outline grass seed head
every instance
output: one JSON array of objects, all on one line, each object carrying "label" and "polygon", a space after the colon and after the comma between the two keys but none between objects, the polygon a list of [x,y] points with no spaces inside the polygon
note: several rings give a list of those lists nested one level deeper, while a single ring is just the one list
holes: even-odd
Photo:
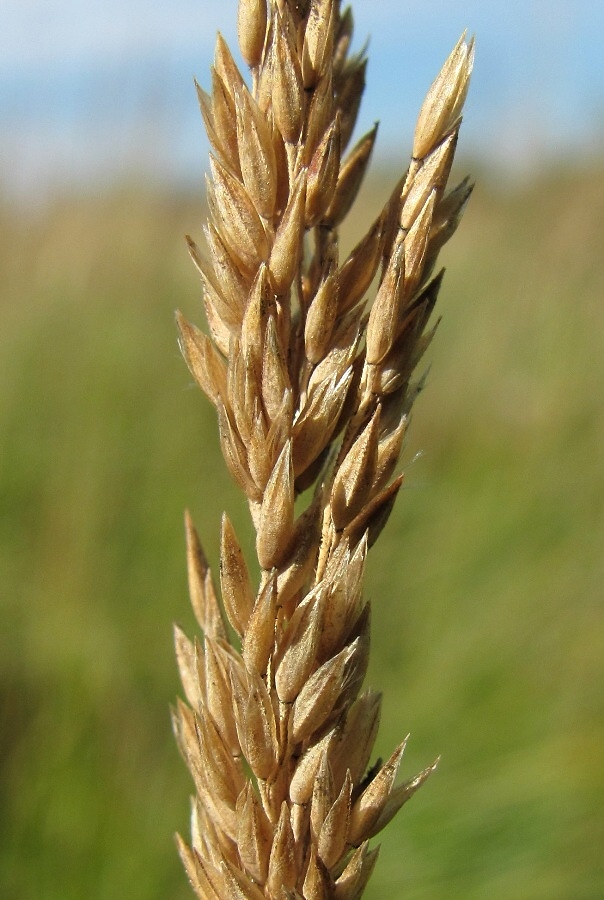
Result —
[{"label": "grass seed head", "polygon": [[473,46],[463,35],[427,94],[416,128],[411,162],[379,216],[341,264],[337,230],[359,193],[377,137],[377,125],[342,156],[352,136],[365,83],[366,53],[350,54],[353,15],[335,0],[239,0],[238,30],[241,53],[252,74],[249,88],[223,38],[218,36],[209,92],[196,88],[211,147],[205,254],[188,238],[190,253],[201,277],[209,336],[178,314],[181,350],[195,379],[216,408],[221,446],[228,470],[246,497],[256,535],[256,565],[249,566],[228,516],[222,518],[219,596],[190,516],[186,517],[189,590],[203,639],[191,642],[176,628],[176,654],[188,705],[179,702],[173,718],[176,737],[195,784],[191,846],[178,838],[179,851],[194,892],[201,898],[360,898],[378,857],[368,843],[429,776],[434,766],[397,786],[404,742],[385,764],[369,768],[380,717],[380,694],[361,690],[369,659],[370,608],[361,591],[366,555],[387,520],[403,480],[396,472],[410,409],[422,383],[412,375],[434,331],[427,326],[442,276],[430,279],[440,247],[454,233],[471,189],[467,181],[446,193],[473,57]]}]

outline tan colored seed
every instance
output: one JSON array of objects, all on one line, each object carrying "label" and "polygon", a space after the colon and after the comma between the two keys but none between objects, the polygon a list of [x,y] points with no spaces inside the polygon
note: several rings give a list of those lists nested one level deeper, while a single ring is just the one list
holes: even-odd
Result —
[{"label": "tan colored seed", "polygon": [[348,839],[351,844],[356,846],[364,840],[379,817],[391,792],[398,770],[406,744],[406,740],[400,744],[353,805],[351,812]]},{"label": "tan colored seed", "polygon": [[244,90],[238,94],[235,107],[238,150],[243,183],[259,214],[267,220],[273,217],[277,197],[277,165],[270,124],[248,91]]},{"label": "tan colored seed", "polygon": [[238,736],[246,759],[257,779],[266,780],[274,773],[278,750],[275,718],[268,691],[262,678],[255,673],[245,673],[243,666],[239,666],[232,660],[231,667],[231,680],[234,702],[237,713],[236,719]]},{"label": "tan colored seed", "polygon": [[231,624],[241,636],[246,628],[253,608],[253,597],[249,573],[242,550],[228,516],[224,513],[222,523],[220,566],[220,579],[223,602]]},{"label": "tan colored seed", "polygon": [[291,384],[285,356],[279,337],[275,316],[270,314],[266,328],[263,353],[262,370],[262,399],[268,418],[272,422],[279,420],[286,412],[284,405],[284,399],[291,390]]},{"label": "tan colored seed", "polygon": [[247,670],[262,675],[266,675],[268,663],[273,651],[275,639],[275,621],[277,596],[276,577],[276,572],[273,571],[261,587],[253,608],[243,640],[242,653]]},{"label": "tan colored seed", "polygon": [[304,740],[324,723],[334,706],[342,688],[345,668],[353,657],[357,647],[356,641],[353,644],[345,648],[332,659],[323,664],[307,682],[295,702],[291,722],[291,734],[293,742],[299,742]]},{"label": "tan colored seed", "polygon": [[214,638],[226,639],[226,634],[222,612],[218,603],[210,570],[198,536],[189,513],[185,511],[185,525],[187,548],[187,560],[188,582],[192,606],[198,622],[204,633]]},{"label": "tan colored seed", "polygon": [[250,782],[248,780],[237,801],[238,830],[237,843],[242,862],[249,875],[262,885],[267,879],[269,858],[272,841],[272,827]]},{"label": "tan colored seed", "polygon": [[232,900],[265,900],[263,893],[246,874],[228,860],[221,862],[221,870],[223,877],[223,883],[226,891],[225,896]]},{"label": "tan colored seed", "polygon": [[283,655],[278,664],[275,677],[275,687],[280,701],[284,703],[292,703],[298,695],[302,687],[310,675],[316,656],[316,651],[323,622],[324,599],[320,591],[310,594],[303,603],[298,606],[288,626],[287,634],[283,640],[287,642]]},{"label": "tan colored seed", "polygon": [[292,802],[299,805],[306,805],[311,799],[317,772],[324,754],[330,754],[330,747],[334,742],[336,735],[333,731],[327,733],[320,741],[309,748],[300,759],[290,783],[289,795]]},{"label": "tan colored seed", "polygon": [[325,874],[318,862],[314,846],[311,852],[303,884],[303,896],[309,900],[328,900],[328,891]]},{"label": "tan colored seed", "polygon": [[373,416],[350,449],[341,464],[334,482],[331,499],[332,519],[337,530],[341,530],[360,512],[368,498],[375,478],[377,461],[378,435],[380,416],[380,407],[378,406]]},{"label": "tan colored seed", "polygon": [[193,889],[199,897],[207,898],[207,900],[221,900],[220,895],[215,888],[213,883],[207,873],[207,868],[203,861],[197,852],[188,846],[177,833],[176,837],[178,849],[190,882]]},{"label": "tan colored seed", "polygon": [[231,417],[224,404],[220,400],[217,405],[219,425],[219,434],[223,456],[232,476],[246,494],[250,495],[255,499],[259,499],[259,492],[250,474],[246,459],[245,449],[241,443],[241,439],[234,426]]},{"label": "tan colored seed", "polygon": [[457,121],[466,96],[473,64],[474,52],[473,40],[466,44],[464,32],[429,90],[419,115],[416,127],[413,149],[413,157],[419,159],[425,156],[441,138],[445,136]]},{"label": "tan colored seed", "polygon": [[291,144],[295,144],[300,136],[303,122],[304,105],[304,92],[300,62],[291,41],[291,37],[287,29],[278,25],[273,34],[272,58],[273,70],[273,88],[272,101],[276,123],[285,141]]},{"label": "tan colored seed", "polygon": [[317,458],[328,442],[336,425],[352,380],[353,371],[349,367],[339,378],[337,372],[320,384],[312,391],[306,404],[299,417],[294,423],[293,432],[293,463],[296,476],[302,472]]},{"label": "tan colored seed", "polygon": [[316,364],[324,357],[330,346],[333,329],[338,311],[338,282],[334,264],[330,272],[321,283],[310,304],[305,322],[305,352],[308,360]]},{"label": "tan colored seed", "polygon": [[233,711],[228,657],[225,653],[220,642],[205,638],[205,668],[206,704],[209,712],[215,722],[226,745],[234,757],[239,754],[240,748]]},{"label": "tan colored seed", "polygon": [[411,188],[404,201],[400,217],[400,225],[404,229],[409,231],[429,196],[435,190],[440,191],[445,184],[453,157],[456,144],[457,134],[452,134],[443,140],[429,156],[425,159],[421,168],[415,177]]},{"label": "tan colored seed", "polygon": [[335,900],[349,900],[360,897],[374,869],[379,853],[379,846],[369,852],[369,845],[366,841],[354,852],[346,867],[336,882]]},{"label": "tan colored seed", "polygon": [[[329,69],[319,80],[311,95],[307,117],[306,133],[304,144],[300,149],[303,163],[309,165],[326,134],[339,112],[334,103],[334,90],[332,73]],[[343,147],[341,132],[341,111],[339,117],[339,130],[340,134],[339,147]]]},{"label": "tan colored seed", "polygon": [[402,807],[436,769],[439,761],[438,758],[432,765],[424,769],[417,775],[400,785],[393,788],[379,817],[372,829],[370,836],[375,835],[385,827]]},{"label": "tan colored seed", "polygon": [[274,896],[278,896],[281,889],[294,890],[297,878],[297,868],[295,844],[287,803],[283,802],[281,806],[279,817],[274,833],[274,837],[270,855],[267,887]]},{"label": "tan colored seed", "polygon": [[390,350],[394,342],[399,321],[401,301],[404,284],[404,252],[402,243],[398,243],[389,263],[384,277],[372,306],[367,327],[367,340],[366,360],[369,365],[376,365],[380,363]]},{"label": "tan colored seed", "polygon": [[323,137],[313,155],[308,167],[308,184],[306,202],[305,223],[307,228],[314,226],[321,220],[332,203],[337,186],[340,166],[340,119],[338,115]]},{"label": "tan colored seed", "polygon": [[313,844],[318,845],[318,840],[322,827],[335,799],[335,788],[333,775],[327,754],[323,754],[317,771],[313,788],[310,811],[310,822]]},{"label": "tan colored seed", "polygon": [[360,782],[367,769],[379,727],[381,704],[381,694],[372,690],[368,690],[361,695],[350,708],[343,728],[340,733],[338,743],[334,748],[334,765],[336,773],[340,774],[341,769],[349,768],[355,785]]},{"label": "tan colored seed", "polygon": [[214,285],[216,292],[220,294],[229,311],[228,323],[233,330],[240,330],[247,296],[252,280],[242,272],[236,261],[231,255],[215,226],[210,222],[204,232],[214,272],[214,279],[206,277],[207,281]]},{"label": "tan colored seed", "polygon": [[239,177],[241,171],[240,167],[236,126],[235,99],[216,70],[212,69],[212,122],[216,137],[216,143],[227,167]]},{"label": "tan colored seed", "polygon": [[435,189],[429,195],[422,209],[406,237],[404,245],[404,264],[405,270],[404,293],[406,301],[411,298],[422,281],[424,270],[423,265],[429,237],[436,196]]},{"label": "tan colored seed", "polygon": [[214,61],[214,67],[221,80],[234,103],[237,93],[245,87],[243,78],[223,37],[219,32],[217,36]]},{"label": "tan colored seed", "polygon": [[318,855],[325,866],[329,869],[333,868],[344,855],[347,844],[347,837],[349,828],[353,782],[349,771],[348,771],[339,794],[325,818],[322,824],[318,840]]},{"label": "tan colored seed", "polygon": [[223,236],[233,257],[248,271],[255,272],[262,261],[267,259],[269,251],[268,239],[257,210],[242,183],[215,159],[211,158],[211,165],[217,214],[223,227]]},{"label": "tan colored seed", "polygon": [[257,537],[257,551],[260,564],[265,570],[280,565],[289,548],[294,517],[294,477],[292,457],[292,445],[290,440],[284,446],[266,486],[262,502],[259,527]]},{"label": "tan colored seed", "polygon": [[215,405],[220,397],[226,397],[226,370],[222,359],[213,344],[201,330],[189,324],[180,313],[177,313],[177,322],[180,334],[180,343],[181,351],[187,362],[189,369],[204,392]]},{"label": "tan colored seed", "polygon": [[267,7],[266,0],[239,0],[238,13],[238,33],[239,43],[242,55],[248,65],[253,68],[260,65],[266,32],[267,22]]},{"label": "tan colored seed", "polygon": [[182,685],[187,699],[189,703],[194,710],[198,709],[202,700],[198,675],[194,645],[188,639],[180,628],[176,624],[174,627],[174,639],[177,662]]},{"label": "tan colored seed", "polygon": [[308,89],[313,87],[329,65],[333,50],[335,15],[334,4],[333,0],[311,0],[305,32],[302,56],[302,67],[304,88]]},{"label": "tan colored seed", "polygon": [[304,228],[307,171],[302,170],[295,181],[288,204],[276,234],[270,256],[269,266],[271,281],[277,294],[284,294],[291,286],[301,257]]}]

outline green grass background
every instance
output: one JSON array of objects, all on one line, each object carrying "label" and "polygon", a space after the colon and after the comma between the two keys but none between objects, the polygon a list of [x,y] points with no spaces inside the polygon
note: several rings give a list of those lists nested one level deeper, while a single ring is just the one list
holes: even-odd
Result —
[{"label": "green grass background", "polygon": [[[517,188],[482,175],[460,231],[443,257],[448,269],[439,305],[443,320],[432,350],[428,388],[417,403],[404,457],[407,479],[391,521],[371,555],[366,591],[374,606],[372,662],[367,682],[385,692],[378,752],[384,756],[411,730],[403,774],[410,775],[442,753],[439,771],[387,829],[367,900],[410,898],[593,900],[604,896],[604,615],[604,265],[602,259],[604,168],[581,172],[561,171]],[[200,323],[199,287],[182,239],[185,231],[201,236],[201,192],[169,197],[132,187],[97,196],[63,198],[36,215],[0,209],[0,895],[13,900],[183,900],[190,896],[173,844],[172,832],[187,829],[189,780],[171,736],[167,707],[179,690],[171,639],[172,620],[194,631],[186,593],[182,512],[188,505],[216,567],[220,513],[226,508],[246,534],[246,512],[221,463],[213,411],[190,380],[177,350],[172,316],[175,306]],[[363,195],[345,240],[359,236],[387,192],[387,179],[380,175]]]}]

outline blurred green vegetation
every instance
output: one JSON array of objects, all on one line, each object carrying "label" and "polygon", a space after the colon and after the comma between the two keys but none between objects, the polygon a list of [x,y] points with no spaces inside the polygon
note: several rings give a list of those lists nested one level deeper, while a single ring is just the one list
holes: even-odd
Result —
[{"label": "blurred green vegetation", "polygon": [[[428,388],[418,401],[404,457],[407,481],[388,527],[372,552],[366,590],[373,603],[374,638],[369,683],[385,692],[378,751],[385,756],[408,730],[412,732],[403,772],[408,776],[442,753],[439,771],[388,828],[367,898],[505,898],[509,900],[585,900],[604,896],[604,620],[602,606],[604,579],[604,266],[602,258],[604,168],[579,173],[559,172],[517,189],[482,176],[461,228],[444,256],[448,270],[439,304],[443,320],[432,349]],[[189,781],[170,732],[168,706],[179,690],[171,638],[172,619],[194,631],[186,593],[182,512],[188,505],[216,567],[220,513],[226,507],[244,534],[247,515],[220,458],[213,410],[194,387],[177,351],[172,316],[175,306],[200,323],[199,288],[181,236],[202,234],[201,196],[160,196],[132,188],[97,197],[66,198],[35,214],[0,209],[0,612],[0,894],[13,900],[164,900],[190,897],[171,836],[187,830]],[[381,175],[366,190],[346,241],[358,237],[388,192]]]}]

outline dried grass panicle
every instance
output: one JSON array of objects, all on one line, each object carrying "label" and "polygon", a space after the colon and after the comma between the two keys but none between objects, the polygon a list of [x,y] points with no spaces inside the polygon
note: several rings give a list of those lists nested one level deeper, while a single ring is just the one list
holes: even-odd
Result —
[{"label": "dried grass panicle", "polygon": [[[254,584],[232,523],[223,516],[218,593],[191,520],[186,520],[190,593],[203,638],[192,643],[177,628],[176,652],[188,705],[178,702],[173,727],[195,785],[191,845],[179,839],[180,852],[194,891],[202,898],[357,898],[362,894],[378,854],[367,845],[431,773],[434,765],[400,785],[396,781],[405,741],[384,764],[369,768],[379,720],[380,695],[361,690],[368,663],[370,614],[361,591],[366,554],[386,522],[403,479],[395,474],[410,408],[423,382],[413,375],[434,331],[427,326],[442,279],[434,272],[439,248],[454,232],[471,189],[466,181],[446,194],[473,58],[473,45],[462,36],[427,95],[416,128],[411,163],[376,222],[346,259],[340,260],[337,228],[356,198],[377,136],[375,127],[348,150],[364,86],[365,54],[351,55],[352,15],[335,0],[240,0],[238,24],[241,52],[252,73],[249,87],[219,35],[209,94],[198,87],[199,102],[212,147],[208,193],[207,258],[189,239],[190,252],[201,277],[209,337],[179,316],[181,348],[192,374],[216,408],[224,461],[249,502],[262,577]],[[305,510],[297,515],[296,497],[315,486]],[[367,294],[377,275],[378,287],[372,302]]]}]

